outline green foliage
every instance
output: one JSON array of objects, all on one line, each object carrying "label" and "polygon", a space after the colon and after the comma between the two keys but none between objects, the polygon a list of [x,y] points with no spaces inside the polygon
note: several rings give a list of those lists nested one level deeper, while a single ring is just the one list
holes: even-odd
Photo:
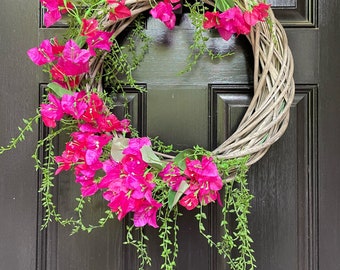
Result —
[{"label": "green foliage", "polygon": [[215,3],[217,9],[222,12],[234,6],[234,1],[232,0],[216,0]]},{"label": "green foliage", "polygon": [[203,55],[207,55],[212,59],[210,60],[220,59],[233,53],[224,53],[226,54],[217,53],[209,49],[207,45],[209,38],[206,33],[206,31],[203,27],[204,13],[207,9],[203,1],[196,1],[192,4],[186,1],[184,5],[189,9],[189,17],[191,21],[195,28],[192,45],[189,46],[190,52],[187,58],[187,66],[179,73],[181,74],[192,71],[192,69]]},{"label": "green foliage", "polygon": [[160,269],[171,270],[175,269],[176,263],[176,259],[178,255],[179,248],[177,238],[179,227],[177,223],[177,220],[179,216],[177,204],[172,210],[166,207],[161,208],[162,213],[159,214],[160,218],[161,226],[159,230],[159,237],[162,241],[161,245],[163,252],[162,250],[161,256],[164,259]]},{"label": "green foliage", "polygon": [[72,92],[62,87],[58,84],[54,82],[52,83],[50,83],[46,86],[56,94],[56,96],[61,97],[65,94],[72,94]]},{"label": "green foliage", "polygon": [[[143,230],[143,228],[136,228],[136,227],[132,225],[133,226],[127,226],[126,229],[127,233],[126,234],[126,241],[123,243],[126,244],[131,245],[135,247],[137,251],[139,260],[140,262],[139,270],[141,270],[145,269],[145,266],[151,266],[151,261],[152,261],[148,254],[147,248],[147,244],[146,244],[149,239],[148,238],[145,234]],[[137,232],[138,234],[139,232],[138,237],[134,237],[134,235],[133,230]]]},{"label": "green foliage", "polygon": [[[255,264],[254,251],[251,246],[253,241],[250,236],[250,232],[248,228],[248,215],[250,212],[250,203],[253,198],[249,191],[246,175],[248,168],[246,164],[248,157],[229,160],[220,159],[216,161],[219,171],[227,177],[232,169],[235,171],[235,176],[232,181],[225,182],[224,188],[225,192],[223,201],[222,218],[220,225],[224,233],[221,237],[221,241],[214,241],[211,235],[207,233],[203,222],[207,219],[206,215],[203,211],[203,205],[200,206],[200,213],[195,216],[199,224],[199,231],[204,236],[211,247],[217,248],[219,254],[226,258],[229,266],[231,270],[253,270],[256,266]],[[235,220],[236,224],[235,228],[232,227],[228,220]],[[231,254],[237,254],[234,258]]]},{"label": "green foliage", "polygon": [[117,40],[113,40],[114,44],[110,53],[105,56],[104,66],[103,67],[104,71],[102,75],[102,79],[104,84],[104,89],[118,93],[124,93],[124,87],[127,86],[135,88],[142,92],[146,90],[138,85],[132,75],[132,72],[138,67],[148,50],[150,38],[146,34],[144,30],[145,28],[145,19],[141,14],[133,23],[133,27],[126,40],[125,45],[120,44]]},{"label": "green foliage", "polygon": [[174,152],[173,146],[172,145],[168,145],[164,144],[165,143],[161,141],[158,136],[157,137],[151,138],[150,139],[152,143],[153,149],[157,152],[165,153],[169,153]]},{"label": "green foliage", "polygon": [[7,151],[9,151],[17,147],[17,144],[25,140],[25,134],[28,132],[33,132],[33,124],[37,124],[40,118],[40,114],[37,112],[36,116],[33,117],[28,119],[23,119],[23,121],[25,125],[23,128],[19,127],[18,126],[19,134],[18,133],[17,137],[13,137],[9,142],[7,146],[0,146],[0,155]]}]

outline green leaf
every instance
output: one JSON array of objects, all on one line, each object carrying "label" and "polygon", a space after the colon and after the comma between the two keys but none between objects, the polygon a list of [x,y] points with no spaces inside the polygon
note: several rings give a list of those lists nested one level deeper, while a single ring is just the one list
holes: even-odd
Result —
[{"label": "green leaf", "polygon": [[160,170],[163,169],[164,165],[164,164],[155,153],[150,146],[143,146],[140,151],[141,151],[142,155],[142,159],[151,166],[155,168]]},{"label": "green leaf", "polygon": [[174,205],[174,200],[176,193],[176,191],[170,190],[169,189],[168,198],[168,206],[171,210],[175,204]]},{"label": "green leaf", "polygon": [[78,36],[75,41],[80,48],[81,48],[85,45],[86,41],[86,36]]},{"label": "green leaf", "polygon": [[65,94],[72,94],[72,92],[62,87],[58,84],[53,82],[54,83],[50,83],[46,86],[50,89],[59,97],[61,97]]},{"label": "green leaf", "polygon": [[188,157],[192,156],[194,154],[194,150],[192,149],[187,149],[182,151],[178,154],[176,156],[174,159],[174,164],[178,166],[181,170],[185,170],[186,166],[185,159]]},{"label": "green leaf", "polygon": [[171,190],[169,191],[168,200],[168,205],[170,209],[170,210],[176,205],[180,198],[183,194],[189,187],[189,185],[184,179],[180,184],[178,188],[177,192]]},{"label": "green leaf", "polygon": [[114,160],[118,162],[120,162],[123,157],[123,151],[128,145],[129,140],[128,138],[120,137],[114,137],[112,140],[111,151],[111,155]]},{"label": "green leaf", "polygon": [[218,10],[222,12],[225,11],[230,8],[234,6],[234,1],[232,0],[216,0],[215,3]]}]

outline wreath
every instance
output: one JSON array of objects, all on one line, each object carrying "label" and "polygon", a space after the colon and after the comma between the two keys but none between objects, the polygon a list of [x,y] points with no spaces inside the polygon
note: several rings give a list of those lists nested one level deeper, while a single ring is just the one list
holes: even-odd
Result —
[{"label": "wreath", "polygon": [[[158,229],[164,259],[161,269],[174,269],[179,249],[177,242],[178,225],[176,220],[187,210],[197,209],[196,217],[200,233],[207,239],[208,244],[224,256],[231,269],[254,269],[255,261],[247,218],[252,197],[247,187],[246,175],[248,168],[262,157],[274,142],[280,138],[288,125],[290,108],[294,95],[293,61],[284,29],[275,17],[269,5],[252,0],[207,0],[183,3],[175,0],[40,0],[45,9],[44,23],[47,28],[67,15],[69,27],[64,42],[59,42],[57,38],[42,41],[40,46],[28,50],[27,54],[34,63],[43,67],[50,77],[46,95],[35,116],[24,120],[25,126],[9,144],[0,148],[0,154],[16,147],[17,143],[25,139],[25,131],[32,131],[32,125],[40,120],[49,131],[46,137],[39,140],[33,157],[36,162],[36,168],[43,175],[40,189],[45,215],[43,229],[52,220],[73,226],[73,233],[82,230],[90,232],[95,228],[103,227],[108,220],[128,218],[132,221],[127,227],[126,243],[135,246],[139,254],[140,270],[152,263],[147,251],[147,237],[144,233],[143,226],[150,226]],[[195,38],[191,47],[192,53],[188,58],[188,71],[201,55],[208,53],[212,58],[223,57],[210,51],[205,44],[207,37],[204,32],[214,29],[227,41],[232,35],[246,35],[253,49],[254,61],[254,95],[246,112],[236,131],[224,142],[211,152],[198,146],[191,149],[179,151],[155,138],[139,137],[137,130],[130,123],[130,118],[128,114],[121,120],[113,113],[115,96],[119,94],[124,96],[124,87],[129,86],[145,92],[133,79],[133,72],[146,54],[149,39],[143,30],[143,18],[148,10],[151,16],[163,22],[171,31],[175,26],[176,18],[175,11],[183,6],[189,10],[189,16],[195,28]],[[52,193],[55,175],[70,170],[74,172],[75,182],[80,185],[80,195],[77,199],[76,217],[63,218],[54,203]],[[213,202],[220,204],[223,218],[221,225],[224,232],[220,240],[213,239],[205,229],[206,215],[203,208]],[[97,224],[83,224],[84,206],[92,207],[90,197],[100,193],[109,206]],[[60,156],[54,153],[54,139],[61,134],[66,134],[70,138]],[[131,25],[127,45],[122,45],[118,40],[118,35]],[[230,213],[234,214],[237,224],[233,232],[229,225]],[[145,43],[140,52],[136,51],[136,39]],[[39,155],[41,147],[45,154],[42,160]],[[134,238],[133,229],[138,231],[138,237]]]}]

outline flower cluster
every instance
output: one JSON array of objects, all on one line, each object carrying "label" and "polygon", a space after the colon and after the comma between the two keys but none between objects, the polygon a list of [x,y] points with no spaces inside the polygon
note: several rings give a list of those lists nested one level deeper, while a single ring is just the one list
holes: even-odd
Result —
[{"label": "flower cluster", "polygon": [[[123,139],[128,145],[122,150],[119,158],[111,156],[105,159],[103,155],[104,149],[113,139],[117,139],[118,134],[123,134],[129,132],[129,123],[128,119],[118,120],[116,116],[108,111],[102,99],[95,93],[88,94],[84,91],[65,94],[60,99],[49,92],[48,97],[48,103],[41,104],[41,116],[46,127],[56,128],[56,122],[67,116],[77,122],[78,130],[69,135],[72,139],[66,143],[65,149],[61,155],[54,158],[58,166],[55,174],[73,169],[75,176],[75,181],[81,185],[81,193],[83,197],[92,196],[99,190],[103,190],[103,197],[109,201],[108,205],[112,212],[116,213],[119,220],[123,219],[130,212],[134,213],[134,224],[137,228],[147,225],[158,227],[156,219],[158,209],[163,205],[152,197],[155,186],[155,178],[159,177],[168,184],[171,190],[177,191],[182,181],[188,181],[188,187],[183,191],[185,195],[178,203],[189,210],[193,209],[200,203],[204,205],[219,200],[219,191],[223,185],[216,166],[211,158],[203,156],[201,160],[185,158],[186,167],[183,172],[172,162],[162,162],[164,168],[160,171],[154,170],[153,173],[150,166],[143,158],[141,150],[144,146],[151,147],[151,142],[147,137]],[[98,170],[104,170],[105,176],[101,178],[96,177]]]},{"label": "flower cluster", "polygon": [[181,0],[165,0],[160,2],[154,7],[154,8],[150,10],[150,14],[155,18],[161,20],[169,29],[173,29],[175,25],[176,21],[176,17],[173,11],[181,7],[181,4],[172,5],[179,2]]},{"label": "flower cluster", "polygon": [[250,33],[251,27],[255,25],[257,22],[262,21],[268,16],[268,10],[271,5],[260,3],[254,6],[252,10],[248,10],[244,12],[237,6],[228,9],[223,12],[216,11],[212,12],[207,11],[204,15],[205,19],[203,26],[205,29],[209,29],[213,28],[217,29],[222,38],[228,41],[233,34],[243,34],[245,35]]},{"label": "flower cluster", "polygon": [[[44,26],[49,27],[61,20],[63,14],[67,13],[71,10],[75,8],[75,6],[72,2],[72,0],[40,0],[41,4],[48,10],[44,14]],[[106,0],[106,6],[105,10],[109,15],[109,19],[113,21],[131,16],[131,11],[125,5],[125,1],[113,0]]]},{"label": "flower cluster", "polygon": [[88,72],[89,70],[89,61],[91,57],[96,55],[95,50],[94,49],[98,48],[102,50],[110,51],[112,44],[110,40],[112,33],[100,31],[95,28],[96,24],[96,20],[84,20],[81,35],[86,36],[86,41],[88,45],[88,49],[82,49],[75,41],[71,39],[66,42],[65,45],[60,45],[57,39],[47,40],[42,41],[39,47],[30,48],[27,53],[29,57],[35,64],[40,66],[48,64],[52,66],[49,71],[52,77],[52,81],[57,83],[63,87],[71,90],[76,88],[80,82],[80,76]]},{"label": "flower cluster", "polygon": [[48,40],[43,40],[39,47],[31,48],[27,53],[29,57],[35,64],[40,65],[50,64],[52,66],[49,71],[51,75],[54,82],[56,82],[65,88],[73,89],[79,85],[81,75],[89,71],[89,60],[92,54],[86,49],[81,49],[77,43],[73,39],[67,41],[65,45],[60,45],[55,37],[52,41]]},{"label": "flower cluster", "polygon": [[182,181],[189,181],[189,186],[184,192],[185,196],[178,202],[188,210],[195,209],[200,202],[203,206],[204,205],[217,200],[220,202],[219,190],[223,188],[223,183],[216,166],[211,157],[203,156],[201,160],[192,160],[188,158],[185,159],[186,168],[182,174],[180,168],[172,163],[168,163],[164,169],[159,173],[163,180],[167,182],[169,186],[172,190],[177,191]]},{"label": "flower cluster", "polygon": [[54,24],[62,18],[62,14],[64,14],[68,12],[68,10],[70,10],[74,8],[74,6],[71,1],[57,0],[40,0],[41,3],[47,10],[44,15],[44,24],[47,28],[48,27]]},{"label": "flower cluster", "polygon": [[98,186],[106,190],[103,194],[104,198],[109,201],[108,205],[113,213],[117,213],[117,217],[120,221],[130,212],[134,213],[134,225],[137,227],[141,227],[147,224],[154,227],[158,227],[156,220],[157,212],[162,205],[153,198],[152,193],[155,186],[153,173],[149,171],[149,165],[144,161],[140,150],[144,146],[151,146],[150,140],[145,137],[140,138],[133,138],[129,140],[128,145],[122,152],[123,155],[121,160],[117,161],[112,158],[104,162],[103,169],[106,174],[101,180]]},{"label": "flower cluster", "polygon": [[111,132],[124,133],[129,131],[129,121],[126,119],[118,120],[116,116],[108,111],[103,102],[96,93],[92,93],[88,96],[85,91],[82,91],[71,94],[64,94],[60,100],[50,92],[48,96],[49,103],[45,103],[41,104],[41,115],[44,123],[47,127],[56,128],[56,121],[60,121],[65,115],[77,121],[78,125],[78,131],[71,133],[72,140],[68,142],[61,156],[56,156],[55,160],[58,164],[58,168],[56,174],[73,168],[75,173],[75,181],[81,184],[81,192],[84,197],[93,195],[99,189],[95,180],[96,172],[102,168],[101,156],[103,152],[103,147],[109,143],[112,137]]}]

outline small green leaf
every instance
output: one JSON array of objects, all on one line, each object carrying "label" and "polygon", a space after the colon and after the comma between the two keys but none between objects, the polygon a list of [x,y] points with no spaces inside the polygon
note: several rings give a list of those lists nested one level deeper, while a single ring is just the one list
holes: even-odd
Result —
[{"label": "small green leaf", "polygon": [[169,190],[168,197],[168,206],[171,210],[174,204],[174,200],[176,193],[175,191],[171,190]]},{"label": "small green leaf", "polygon": [[85,45],[86,41],[86,36],[78,36],[75,41],[80,48],[81,48]]},{"label": "small green leaf", "polygon": [[163,169],[164,165],[164,164],[155,153],[150,146],[143,146],[140,151],[141,151],[142,155],[142,159],[151,166],[155,168],[160,170]]},{"label": "small green leaf", "polygon": [[128,145],[129,140],[128,138],[120,137],[113,137],[112,142],[111,151],[111,155],[114,160],[118,162],[120,162],[123,157],[123,151]]},{"label": "small green leaf", "polygon": [[178,188],[177,192],[171,190],[169,191],[168,200],[168,205],[170,209],[170,210],[176,205],[180,198],[183,194],[189,187],[189,185],[184,179],[180,184]]},{"label": "small green leaf", "polygon": [[185,170],[186,166],[185,159],[188,157],[192,156],[194,154],[194,150],[192,149],[187,149],[182,151],[178,154],[176,156],[174,159],[174,164],[178,166],[181,170]]},{"label": "small green leaf", "polygon": [[215,3],[218,10],[222,12],[225,11],[230,8],[234,6],[234,1],[232,0],[216,0]]},{"label": "small green leaf", "polygon": [[72,92],[62,87],[58,84],[53,82],[54,83],[50,83],[46,86],[50,89],[59,97],[61,97],[66,94],[72,94]]}]

